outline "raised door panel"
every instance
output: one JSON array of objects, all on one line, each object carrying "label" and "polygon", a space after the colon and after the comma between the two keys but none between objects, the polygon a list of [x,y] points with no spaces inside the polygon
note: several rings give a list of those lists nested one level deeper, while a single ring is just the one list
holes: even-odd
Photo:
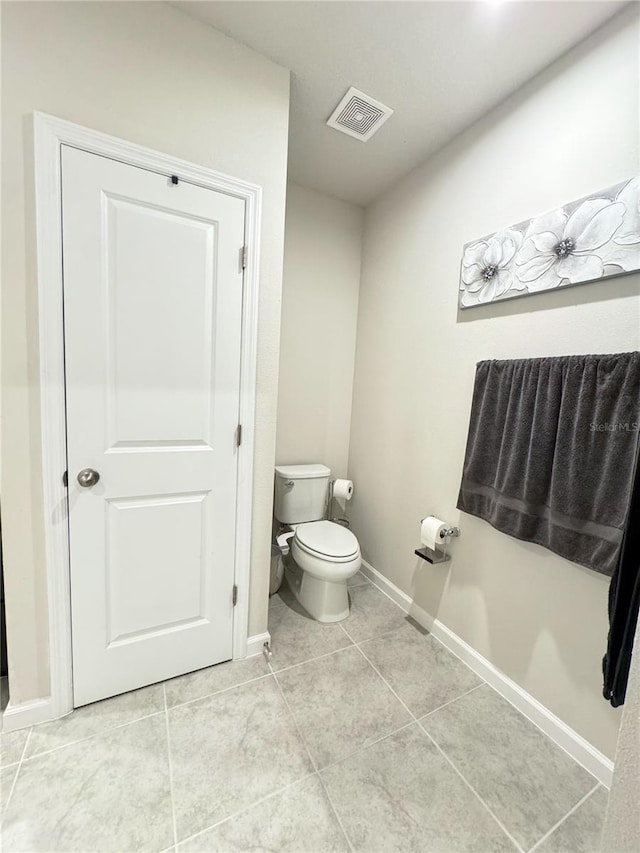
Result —
[{"label": "raised door panel", "polygon": [[211,444],[212,399],[210,394],[213,372],[213,331],[215,327],[216,287],[216,223],[128,199],[105,195],[107,236],[104,242],[108,307],[109,379],[108,417],[109,425],[108,445],[121,447],[145,443]]}]

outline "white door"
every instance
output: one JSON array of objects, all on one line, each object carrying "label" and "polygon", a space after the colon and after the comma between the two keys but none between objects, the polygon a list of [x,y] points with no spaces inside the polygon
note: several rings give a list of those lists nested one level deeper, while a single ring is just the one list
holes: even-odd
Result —
[{"label": "white door", "polygon": [[[241,248],[244,242],[244,201],[64,145],[62,150],[63,254],[74,703],[75,707],[231,658],[235,543],[242,287]],[[77,475],[87,469],[83,486]]]}]

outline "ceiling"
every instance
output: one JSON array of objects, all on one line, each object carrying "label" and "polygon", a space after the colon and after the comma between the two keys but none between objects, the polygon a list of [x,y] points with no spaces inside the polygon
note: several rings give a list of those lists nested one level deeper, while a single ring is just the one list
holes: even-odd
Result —
[{"label": "ceiling", "polygon": [[[292,70],[289,154],[289,179],[356,204],[366,204],[627,4],[621,0],[555,0],[549,3],[538,0],[461,0],[457,2],[407,2],[400,0],[357,2],[254,0],[231,2],[203,1],[172,3],[188,14],[207,23]],[[352,85],[394,109],[394,114],[366,144],[325,126],[327,119],[348,88]]]}]

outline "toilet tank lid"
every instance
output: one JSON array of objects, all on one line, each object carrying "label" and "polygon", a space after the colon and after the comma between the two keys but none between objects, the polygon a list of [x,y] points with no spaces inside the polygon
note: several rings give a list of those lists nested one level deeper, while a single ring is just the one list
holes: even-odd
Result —
[{"label": "toilet tank lid", "polygon": [[321,464],[307,464],[303,465],[290,465],[276,466],[275,470],[277,476],[287,479],[308,479],[326,477],[330,477],[331,471],[327,466]]}]

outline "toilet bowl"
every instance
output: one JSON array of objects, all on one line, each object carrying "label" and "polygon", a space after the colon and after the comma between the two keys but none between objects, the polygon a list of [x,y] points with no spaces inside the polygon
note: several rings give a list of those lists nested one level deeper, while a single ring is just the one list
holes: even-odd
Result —
[{"label": "toilet bowl", "polygon": [[361,555],[358,541],[351,531],[333,521],[320,520],[291,526],[296,531],[291,544],[291,554],[295,568],[289,560],[289,568],[286,572],[287,581],[295,596],[311,616],[320,622],[335,622],[345,619],[349,613],[347,580],[359,571],[361,564]]},{"label": "toilet bowl", "polygon": [[357,573],[361,565],[361,555],[357,538],[348,528],[324,518],[327,502],[330,469],[321,464],[277,466],[275,473],[275,518],[288,532],[277,536],[284,553],[291,551],[285,567],[285,576],[288,584],[299,602],[312,617],[321,622],[335,622],[347,618],[349,611],[347,580]]}]

